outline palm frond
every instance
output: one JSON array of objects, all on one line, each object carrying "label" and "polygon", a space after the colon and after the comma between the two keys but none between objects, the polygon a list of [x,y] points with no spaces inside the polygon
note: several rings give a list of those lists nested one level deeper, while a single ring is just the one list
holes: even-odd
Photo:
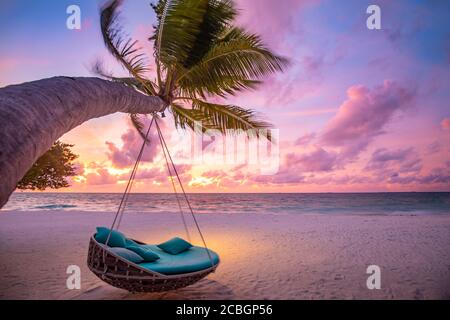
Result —
[{"label": "palm frond", "polygon": [[249,90],[255,90],[262,82],[258,80],[249,79],[236,76],[231,76],[209,77],[207,76],[203,78],[195,75],[188,79],[186,78],[178,84],[178,90],[181,96],[187,96],[191,98],[196,98],[207,99],[207,97],[216,95],[223,98],[227,95],[235,95],[237,92]]},{"label": "palm frond", "polygon": [[276,55],[264,46],[260,38],[256,35],[247,33],[242,29],[234,27],[225,30],[201,61],[191,68],[178,75],[177,82],[181,89],[193,96],[218,95],[223,96],[227,94],[233,94],[237,91],[254,87],[258,80],[269,74],[284,70],[289,63],[287,59]]},{"label": "palm frond", "polygon": [[158,20],[154,34],[150,39],[155,41],[155,57],[166,67],[174,64],[178,61],[184,61],[187,57],[190,49],[195,41],[196,37],[200,30],[200,25],[201,19],[205,11],[204,1],[190,0],[162,0],[154,7]]},{"label": "palm frond", "polygon": [[241,107],[232,105],[225,105],[207,102],[197,99],[192,99],[192,106],[193,110],[201,111],[210,122],[221,128],[224,132],[228,129],[240,129],[244,130],[257,129],[266,129],[271,127],[271,124],[258,118],[257,113],[253,110],[249,109],[245,109]]},{"label": "palm frond", "polygon": [[156,13],[158,21],[155,27],[154,33],[150,40],[155,40],[155,54],[165,67],[178,65],[185,68],[189,68],[200,60],[208,52],[210,47],[214,40],[236,16],[236,11],[231,0],[162,0],[152,7]]},{"label": "palm frond", "polygon": [[198,99],[193,99],[187,97],[183,99],[192,103],[192,109],[187,109],[176,103],[171,103],[171,110],[173,114],[176,127],[184,129],[189,128],[193,130],[199,127],[204,132],[211,129],[220,131],[223,134],[235,134],[243,132],[250,137],[266,137],[269,141],[273,141],[270,132],[271,124],[261,119],[255,111],[250,109],[245,109],[241,107],[232,105],[224,105],[206,102]]},{"label": "palm frond", "polygon": [[204,0],[206,3],[206,9],[201,23],[200,32],[196,35],[196,39],[189,52],[187,59],[181,64],[185,69],[189,69],[203,59],[205,55],[209,52],[215,41],[229,26],[229,24],[233,21],[237,14],[232,1],[228,0],[218,0],[212,1]]},{"label": "palm frond", "polygon": [[138,80],[132,77],[115,77],[112,73],[105,70],[102,62],[98,60],[93,63],[91,68],[91,72],[98,76],[103,78],[109,80],[122,83],[129,87],[142,92],[148,95],[153,95],[153,93],[147,89],[150,87],[156,87],[156,84],[155,84],[149,80],[145,79]]},{"label": "palm frond", "polygon": [[203,132],[209,129],[217,129],[210,126],[208,126],[207,117],[204,113],[198,110],[187,109],[176,103],[172,103],[170,107],[174,118],[175,127],[178,128],[185,129],[189,128],[195,131],[199,127]]},{"label": "palm frond", "polygon": [[103,39],[107,49],[122,65],[133,77],[142,82],[143,86],[147,87],[147,90],[153,94],[157,94],[154,88],[149,82],[144,82],[144,73],[150,69],[146,65],[145,54],[140,52],[141,48],[137,46],[138,42],[137,40],[133,41],[132,39],[125,36],[121,30],[122,29],[118,21],[119,14],[118,11],[119,6],[122,4],[122,0],[112,0],[105,4],[100,11],[100,20]]},{"label": "palm frond", "polygon": [[147,143],[151,142],[150,141],[146,135],[145,125],[144,124],[140,117],[140,115],[136,114],[128,114],[130,115],[130,119],[132,124],[139,134],[143,140]]}]

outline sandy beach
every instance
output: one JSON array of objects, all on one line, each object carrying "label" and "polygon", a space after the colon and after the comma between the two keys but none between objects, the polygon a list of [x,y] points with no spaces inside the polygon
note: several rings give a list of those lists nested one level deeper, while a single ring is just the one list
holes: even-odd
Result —
[{"label": "sandy beach", "polygon": [[[1,211],[0,216],[0,299],[7,299],[450,299],[450,215],[406,215],[385,216],[379,215],[360,215],[228,214],[216,214],[200,215],[199,220],[208,242],[208,246],[220,254],[221,263],[216,272],[192,286],[172,292],[156,294],[132,294],[105,284],[93,275],[86,266],[86,256],[89,237],[97,226],[110,224],[112,217],[111,213],[66,211],[45,211],[31,212]],[[158,243],[176,235],[183,235],[179,214],[150,214],[128,213],[122,224],[121,230],[131,237],[150,243]],[[66,286],[66,268],[70,265],[78,265],[81,269],[81,290],[68,290]],[[366,267],[374,264],[381,268],[381,290],[369,290],[366,286]],[[193,237],[193,243],[199,243],[199,239]]]}]

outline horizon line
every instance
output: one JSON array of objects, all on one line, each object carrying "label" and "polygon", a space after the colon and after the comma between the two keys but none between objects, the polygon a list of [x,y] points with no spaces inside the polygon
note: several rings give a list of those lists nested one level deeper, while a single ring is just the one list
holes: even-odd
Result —
[{"label": "horizon line", "polygon": [[[370,194],[393,193],[450,193],[450,189],[449,191],[360,191],[338,192],[333,191],[329,192],[186,192],[186,194]],[[123,192],[75,192],[41,191],[43,192],[35,191],[16,191],[12,194],[19,194],[23,193],[30,194],[123,194]],[[129,194],[174,194],[176,193],[170,192],[132,192]]]}]

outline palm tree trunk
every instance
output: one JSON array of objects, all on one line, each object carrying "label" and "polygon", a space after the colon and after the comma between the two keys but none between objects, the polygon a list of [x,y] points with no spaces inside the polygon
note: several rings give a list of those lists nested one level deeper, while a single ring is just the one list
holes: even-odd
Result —
[{"label": "palm tree trunk", "polygon": [[37,159],[50,148],[57,139],[67,132],[90,119],[100,117],[117,112],[136,113],[145,114],[165,110],[166,104],[158,97],[152,97],[146,96],[121,84],[108,81],[97,78],[87,78],[55,77],[26,83],[0,88],[0,208],[4,205],[20,180]]}]

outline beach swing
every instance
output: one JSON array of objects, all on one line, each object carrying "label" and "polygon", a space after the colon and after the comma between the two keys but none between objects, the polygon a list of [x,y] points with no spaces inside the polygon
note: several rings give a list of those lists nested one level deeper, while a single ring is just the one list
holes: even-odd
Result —
[{"label": "beach swing", "polygon": [[[217,254],[208,248],[196,218],[177,171],[158,123],[158,116],[154,113],[146,134],[146,138],[142,145],[112,224],[111,228],[107,230],[106,241],[99,241],[95,233],[90,239],[87,261],[89,269],[98,277],[105,282],[115,287],[127,290],[131,292],[159,292],[177,289],[193,284],[216,270],[219,263],[219,258]],[[135,239],[125,239],[125,241],[146,250],[150,250],[158,255],[159,259],[153,262],[133,262],[118,251],[127,249],[116,248],[112,243],[116,234],[122,235],[118,230],[130,192],[148,137],[151,127],[155,124],[169,174],[175,194],[188,240],[190,241],[189,232],[175,185],[174,176],[176,176],[186,202],[204,247],[193,246],[183,252],[175,254],[166,252],[156,245],[149,245]]]}]

